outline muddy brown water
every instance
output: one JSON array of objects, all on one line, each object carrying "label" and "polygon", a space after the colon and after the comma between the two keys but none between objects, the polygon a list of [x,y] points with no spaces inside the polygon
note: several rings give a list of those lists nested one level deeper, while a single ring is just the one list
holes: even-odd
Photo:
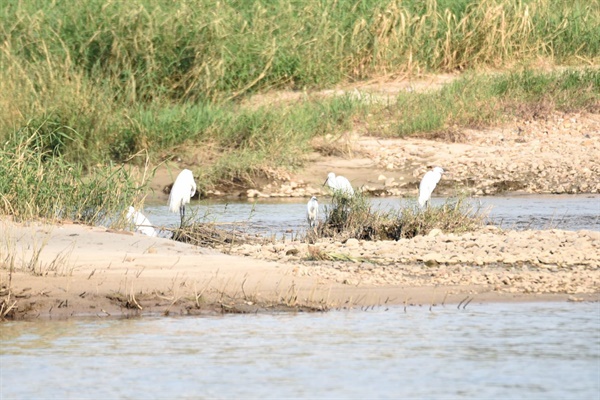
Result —
[{"label": "muddy brown water", "polygon": [[322,313],[301,313],[99,320],[79,319],[62,321],[42,320],[0,323],[0,364],[2,371],[0,394],[3,399],[30,398],[155,398],[184,399],[213,398],[409,398],[495,399],[499,398],[592,399],[600,394],[600,305],[596,303],[523,303],[480,304],[473,302],[465,309],[454,306],[380,308]]}]

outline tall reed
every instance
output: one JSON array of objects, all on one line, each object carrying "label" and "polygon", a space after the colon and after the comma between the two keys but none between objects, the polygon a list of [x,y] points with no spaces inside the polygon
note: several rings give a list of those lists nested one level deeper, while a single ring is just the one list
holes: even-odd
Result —
[{"label": "tall reed", "polygon": [[[301,165],[314,137],[329,134],[339,136],[358,127],[371,133],[393,136],[444,129],[453,124],[485,124],[512,107],[507,99],[531,102],[549,95],[532,87],[550,89],[551,99],[559,107],[588,107],[597,102],[597,92],[585,89],[598,77],[598,71],[570,76],[530,74],[521,76],[482,78],[470,76],[436,93],[402,95],[385,109],[347,96],[326,99],[310,97],[312,90],[372,77],[393,76],[429,71],[434,72],[534,64],[541,59],[557,64],[595,65],[600,54],[600,1],[438,0],[365,0],[352,2],[332,0],[285,1],[139,0],[124,1],[90,0],[81,3],[5,0],[0,8],[0,141],[33,127],[44,127],[51,135],[56,156],[89,171],[102,164],[128,162],[137,152],[147,150],[154,162],[200,152],[201,164],[196,172],[205,186],[224,181],[249,182],[267,171]],[[265,107],[244,107],[244,96],[273,89],[290,89],[307,93],[299,101]],[[380,124],[375,119],[386,117],[396,122]]]},{"label": "tall reed", "polygon": [[82,74],[95,84],[108,85],[116,96],[130,102],[150,102],[164,98],[188,100],[231,99],[252,91],[274,88],[325,87],[345,80],[418,71],[449,71],[486,65],[494,67],[545,58],[558,63],[591,63],[600,56],[600,4],[598,0],[553,1],[487,0],[480,1],[418,0],[367,0],[351,2],[333,0],[296,2],[255,0],[201,1],[139,0],[124,1],[90,0],[74,6],[68,2],[48,2],[7,0],[0,13],[2,32],[2,62],[11,65],[18,65],[26,78],[35,75],[41,64],[48,78],[55,79],[73,73]]},{"label": "tall reed", "polygon": [[31,127],[31,129],[23,131],[6,143],[0,151],[0,214],[12,216],[18,220],[23,220],[43,218],[53,221],[67,219],[91,224],[116,222],[129,205],[133,204],[136,199],[143,191],[143,185],[138,185],[128,171],[122,167],[110,167],[98,168],[90,177],[85,177],[81,166],[70,163],[58,156],[63,137],[47,135],[41,127]]}]

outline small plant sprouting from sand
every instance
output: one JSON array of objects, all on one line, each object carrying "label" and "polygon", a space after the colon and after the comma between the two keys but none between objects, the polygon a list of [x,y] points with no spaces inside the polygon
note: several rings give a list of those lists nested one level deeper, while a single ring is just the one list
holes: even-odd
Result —
[{"label": "small plant sprouting from sand", "polygon": [[307,260],[312,261],[333,261],[358,262],[365,260],[361,258],[355,258],[351,256],[346,254],[332,253],[328,253],[317,247],[318,246],[308,245],[308,255]]},{"label": "small plant sprouting from sand", "polygon": [[8,231],[5,225],[2,240],[2,245],[0,248],[0,258],[2,268],[8,269],[11,277],[14,272],[19,271],[26,271],[38,275],[42,275],[42,265],[40,261],[40,255],[47,244],[49,239],[48,234],[41,238],[34,234],[32,243],[26,244],[21,241],[20,256],[17,244],[18,240],[15,233]]},{"label": "small plant sprouting from sand", "polygon": [[2,227],[4,235],[2,246],[0,249],[0,265],[4,270],[4,268],[8,269],[8,273],[7,282],[0,281],[0,321],[4,320],[11,315],[10,313],[14,311],[17,301],[12,299],[12,282],[15,265],[15,253],[14,249],[15,245],[12,235],[9,235],[5,226]]},{"label": "small plant sprouting from sand", "polygon": [[43,262],[42,254],[47,247],[50,239],[50,231],[51,227],[47,226],[43,229],[38,229],[38,232],[32,231],[31,238],[31,242],[22,241],[18,233],[10,231],[7,225],[3,225],[2,240],[0,244],[0,268],[9,270],[9,284],[12,279],[13,273],[17,271],[24,272],[28,272],[40,276],[46,276],[52,273],[56,276],[71,276],[74,268],[70,261],[70,258],[75,247],[75,243],[73,243],[57,253],[51,261],[47,262]]},{"label": "small plant sprouting from sand", "polygon": [[324,251],[316,246],[312,245],[308,245],[308,259],[312,261],[326,261],[330,260],[330,256]]},{"label": "small plant sprouting from sand", "polygon": [[0,287],[0,296],[2,299],[0,302],[0,322],[10,317],[16,309],[17,301],[11,298],[12,294],[10,287],[6,288]]},{"label": "small plant sprouting from sand", "polygon": [[31,255],[27,257],[26,253],[27,249],[23,249],[23,255],[22,257],[24,269],[28,270],[35,275],[43,276],[42,265],[40,258],[41,253],[48,242],[49,238],[47,235],[39,241],[35,235],[32,245],[31,243]]},{"label": "small plant sprouting from sand", "polygon": [[52,271],[56,276],[71,276],[75,267],[70,263],[70,258],[75,248],[75,243],[74,243],[58,253],[54,258],[54,259],[47,264],[42,266],[41,269],[41,273],[45,275]]}]

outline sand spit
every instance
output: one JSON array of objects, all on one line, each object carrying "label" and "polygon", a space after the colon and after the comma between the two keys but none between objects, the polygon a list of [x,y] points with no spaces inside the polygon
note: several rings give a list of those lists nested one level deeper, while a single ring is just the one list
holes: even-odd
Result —
[{"label": "sand spit", "polygon": [[600,300],[600,233],[587,231],[503,231],[493,228],[462,235],[452,235],[434,231],[430,235],[396,242],[365,242],[351,239],[343,243],[322,240],[313,245],[299,242],[242,245],[221,249],[231,254],[176,242],[166,239],[73,224],[50,225],[39,223],[20,224],[5,220],[0,223],[1,238],[0,255],[5,267],[0,270],[0,301],[5,319],[88,317],[101,318],[146,315],[191,315],[229,312],[302,311],[373,306],[463,304],[467,302],[549,300]]}]

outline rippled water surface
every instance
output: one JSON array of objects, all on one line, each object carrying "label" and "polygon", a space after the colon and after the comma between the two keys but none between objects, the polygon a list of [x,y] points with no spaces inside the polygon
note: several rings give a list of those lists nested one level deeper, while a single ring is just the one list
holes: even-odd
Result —
[{"label": "rippled water surface", "polygon": [[[600,195],[519,195],[515,196],[495,196],[469,199],[472,209],[480,209],[494,223],[504,228],[519,229],[543,229],[556,228],[568,230],[600,230]],[[195,213],[196,217],[210,221],[236,223],[241,227],[253,232],[278,235],[306,230],[306,203],[308,199],[269,199],[255,202],[249,201],[226,203],[193,202],[188,208],[188,214]],[[152,223],[159,226],[171,226],[179,223],[179,216],[168,212],[166,205],[147,205],[145,211]],[[374,207],[389,210],[399,209],[404,206],[413,207],[414,203],[409,200],[396,198],[376,198],[371,200]],[[329,198],[320,198],[321,219],[323,219],[324,209],[329,203]],[[444,204],[445,199],[435,198],[431,200],[434,205]]]},{"label": "rippled water surface", "polygon": [[494,399],[502,398],[555,399],[597,399],[600,392],[600,305],[595,303],[472,304],[459,311],[456,306],[434,307],[431,312],[425,307],[396,308],[303,314],[228,315],[206,317],[14,322],[0,324],[2,344],[0,352],[1,399],[68,398],[359,398],[419,398]]}]

